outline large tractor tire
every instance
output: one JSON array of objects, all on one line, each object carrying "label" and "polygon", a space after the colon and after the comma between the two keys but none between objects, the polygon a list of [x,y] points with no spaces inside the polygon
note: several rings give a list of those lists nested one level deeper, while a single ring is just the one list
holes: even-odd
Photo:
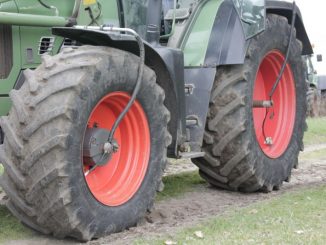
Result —
[{"label": "large tractor tire", "polygon": [[[138,74],[139,58],[127,52],[105,47],[82,46],[76,49],[67,49],[55,57],[45,56],[41,66],[34,71],[27,70],[25,74],[26,82],[19,91],[13,91],[9,94],[13,102],[13,106],[8,117],[2,117],[0,121],[5,134],[4,146],[0,146],[0,161],[6,170],[1,178],[1,185],[9,198],[7,205],[10,211],[25,224],[38,231],[58,237],[72,237],[85,241],[118,231],[136,225],[139,220],[152,206],[156,191],[159,185],[166,162],[166,149],[171,140],[167,127],[170,115],[163,103],[165,97],[164,92],[156,83],[156,77],[153,71],[145,67],[141,88],[135,102],[117,129],[114,139],[118,147],[110,160],[94,169],[86,159],[83,150],[85,146],[86,134],[91,129],[102,135],[100,130],[109,130],[128,102],[135,86]],[[91,140],[91,144],[98,142]]]},{"label": "large tractor tire", "polygon": [[297,165],[299,151],[303,149],[302,141],[305,127],[306,105],[306,86],[303,71],[303,64],[301,60],[302,45],[294,36],[287,65],[280,83],[272,99],[275,105],[271,108],[253,108],[253,101],[264,100],[269,100],[269,93],[278,76],[286,55],[291,28],[286,18],[276,15],[269,14],[266,23],[266,30],[251,40],[243,65],[238,65],[219,67],[211,96],[211,103],[207,121],[206,130],[204,138],[203,149],[206,153],[205,157],[192,160],[200,168],[200,175],[212,185],[218,187],[230,190],[246,192],[252,192],[260,190],[268,192],[280,188],[283,182],[289,180],[292,168]]},{"label": "large tractor tire", "polygon": [[310,117],[318,117],[320,112],[321,103],[321,99],[319,94],[317,88],[313,87],[309,87],[307,94],[307,116]]}]

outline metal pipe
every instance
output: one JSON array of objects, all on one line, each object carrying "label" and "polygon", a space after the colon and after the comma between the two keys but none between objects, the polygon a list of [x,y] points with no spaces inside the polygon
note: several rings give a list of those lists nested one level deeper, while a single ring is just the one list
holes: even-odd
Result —
[{"label": "metal pipe", "polygon": [[71,18],[72,16],[72,18],[76,18],[78,17],[81,4],[82,0],[75,0],[75,4],[73,10]]},{"label": "metal pipe", "polygon": [[26,14],[14,13],[0,12],[0,23],[3,24],[13,25],[20,26],[25,26],[46,27],[51,27],[55,26],[58,27],[62,27],[66,26],[69,22],[66,18],[57,16],[48,16],[38,15]]},{"label": "metal pipe", "polygon": [[271,100],[256,100],[254,101],[253,102],[253,108],[271,108],[273,105],[273,101]]}]

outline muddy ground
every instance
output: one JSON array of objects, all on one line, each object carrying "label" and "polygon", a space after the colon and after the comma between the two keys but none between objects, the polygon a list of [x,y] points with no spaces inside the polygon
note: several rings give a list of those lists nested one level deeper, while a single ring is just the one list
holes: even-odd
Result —
[{"label": "muddy ground", "polygon": [[[98,240],[89,242],[88,245],[117,244],[130,244],[137,239],[155,237],[156,239],[167,234],[172,234],[184,228],[193,226],[214,216],[218,216],[230,210],[240,207],[244,207],[259,201],[273,198],[286,192],[293,191],[312,186],[326,185],[326,156],[322,156],[317,159],[305,160],[301,160],[299,169],[293,170],[292,178],[290,183],[285,183],[282,189],[268,194],[260,193],[244,194],[226,191],[212,188],[205,184],[199,186],[191,192],[187,193],[183,196],[155,203],[153,211],[136,227],[120,233],[114,234]],[[74,241],[68,240],[61,241],[35,234],[34,238],[30,240],[12,241],[5,244],[20,244],[79,244]],[[166,175],[188,171],[192,171],[197,168],[188,161],[184,161],[178,164],[173,161],[168,167],[166,171]],[[326,148],[326,144],[307,147],[304,154]]]}]

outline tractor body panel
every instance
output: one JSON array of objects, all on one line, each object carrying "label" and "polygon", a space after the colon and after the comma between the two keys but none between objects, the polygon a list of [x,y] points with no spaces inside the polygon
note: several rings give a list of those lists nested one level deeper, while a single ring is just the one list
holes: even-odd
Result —
[{"label": "tractor body panel", "polygon": [[180,48],[182,49],[185,55],[185,66],[189,67],[200,66],[204,66],[206,52],[208,48],[209,40],[213,26],[216,15],[219,7],[222,1],[208,1],[205,3],[201,3],[197,8],[197,13],[194,14],[192,23],[190,23],[190,27],[185,34],[185,36]]},{"label": "tractor body panel", "polygon": [[185,68],[186,106],[186,116],[187,128],[189,136],[188,141],[188,145],[192,151],[200,152],[203,140],[205,126],[207,115],[209,108],[208,106],[210,101],[211,93],[216,74],[216,67],[200,67],[198,68]]}]

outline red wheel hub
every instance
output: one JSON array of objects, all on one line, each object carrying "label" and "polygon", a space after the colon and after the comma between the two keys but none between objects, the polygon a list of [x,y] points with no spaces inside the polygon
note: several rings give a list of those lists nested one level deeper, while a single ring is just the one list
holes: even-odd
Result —
[{"label": "red wheel hub", "polygon": [[[295,83],[292,71],[290,65],[287,64],[280,82],[272,98],[273,102],[274,102],[273,107],[267,109],[265,108],[253,108],[253,118],[255,131],[257,140],[264,154],[271,158],[279,158],[286,150],[292,137],[296,114],[296,98]],[[274,50],[266,54],[259,67],[254,85],[253,98],[254,101],[265,100],[269,100],[269,94],[278,76],[285,59],[284,55],[280,51]]]},{"label": "red wheel hub", "polygon": [[[120,124],[115,133],[114,137],[119,146],[119,150],[113,154],[111,158],[106,165],[97,167],[92,171],[88,171],[93,167],[84,163],[83,169],[85,174],[85,178],[90,191],[97,200],[107,206],[118,206],[124,204],[133,197],[140,187],[145,176],[148,166],[150,154],[150,132],[146,115],[140,103],[136,100]],[[131,97],[126,92],[113,92],[104,97],[95,107],[90,115],[87,127],[92,127],[96,124],[96,127],[111,130],[112,126],[119,115],[126,106]]]}]

